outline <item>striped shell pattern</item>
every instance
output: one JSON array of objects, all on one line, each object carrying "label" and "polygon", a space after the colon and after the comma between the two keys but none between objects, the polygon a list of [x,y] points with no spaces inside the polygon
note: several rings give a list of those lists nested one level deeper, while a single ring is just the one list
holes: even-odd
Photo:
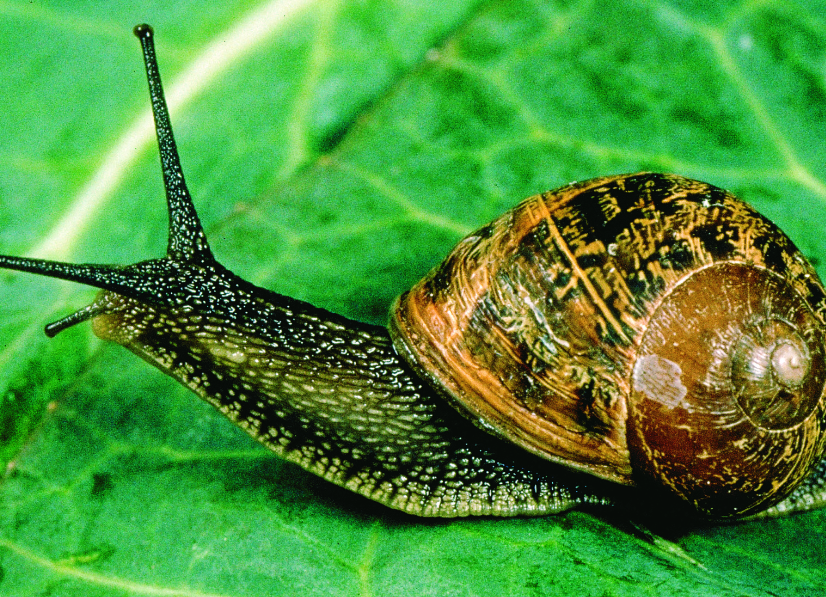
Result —
[{"label": "striped shell pattern", "polygon": [[826,294],[813,269],[781,230],[723,189],[677,176],[644,173],[590,180],[529,198],[459,243],[445,260],[398,300],[389,324],[396,348],[414,368],[476,424],[547,459],[626,485],[662,485],[706,515],[740,515],[767,507],[785,497],[821,459],[826,441],[826,400],[824,396],[824,322]]}]

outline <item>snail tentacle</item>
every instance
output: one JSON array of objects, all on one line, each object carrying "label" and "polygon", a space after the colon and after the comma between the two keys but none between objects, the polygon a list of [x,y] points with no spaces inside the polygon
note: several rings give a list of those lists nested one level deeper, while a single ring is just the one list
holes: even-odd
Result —
[{"label": "snail tentacle", "polygon": [[133,31],[140,41],[142,49],[158,143],[164,183],[168,206],[169,223],[168,257],[176,260],[203,264],[215,262],[186,185],[172,129],[156,57],[153,36],[153,29],[148,24],[138,24]]}]

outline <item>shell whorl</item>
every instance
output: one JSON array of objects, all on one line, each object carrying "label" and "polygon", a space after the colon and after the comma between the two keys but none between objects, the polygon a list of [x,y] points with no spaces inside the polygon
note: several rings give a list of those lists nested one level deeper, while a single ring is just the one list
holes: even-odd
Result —
[{"label": "shell whorl", "polygon": [[[776,437],[778,425],[795,437],[778,450],[803,450],[791,468],[803,474],[815,465],[824,448],[824,410],[822,362],[824,291],[811,267],[777,227],[722,189],[677,176],[643,173],[585,181],[528,199],[487,226],[463,240],[444,261],[398,301],[389,325],[398,351],[444,395],[478,425],[548,459],[624,484],[640,484],[661,473],[637,469],[641,462],[660,459],[660,447],[641,448],[646,414],[631,397],[653,387],[660,405],[671,398],[681,426],[696,383],[685,375],[703,375],[695,368],[659,353],[653,342],[663,340],[655,318],[674,309],[685,294],[704,307],[715,302],[724,285],[716,276],[746,276],[745,297],[761,304],[753,312],[731,308],[744,321],[720,331],[701,316],[695,318],[701,337],[725,336],[731,356],[717,358],[718,369],[708,374],[725,380],[742,419],[763,425]],[[719,509],[703,498],[695,506],[722,517],[748,509],[751,498],[733,499]],[[722,463],[710,474],[740,476],[725,469],[727,449],[719,449],[711,459]],[[762,408],[767,377],[781,389],[767,391],[782,398]],[[673,335],[669,341],[692,358],[697,347]],[[681,449],[695,459],[705,455],[704,447],[690,443]],[[789,300],[748,295],[758,287],[774,292]],[[762,491],[783,479],[785,472],[759,482]],[[794,487],[769,490],[773,503]],[[732,490],[753,494],[753,485]],[[803,332],[786,333],[802,321]],[[687,333],[687,320],[674,328]],[[707,476],[687,484],[705,485]],[[712,344],[712,350],[723,351],[722,343]],[[695,500],[672,487],[683,499]]]},{"label": "shell whorl", "polygon": [[745,514],[783,499],[810,471],[824,449],[825,405],[822,397],[825,377],[823,324],[780,275],[758,267],[736,263],[721,263],[698,271],[674,288],[659,305],[641,342],[632,375],[627,435],[633,463],[641,479],[669,488],[702,512]]}]

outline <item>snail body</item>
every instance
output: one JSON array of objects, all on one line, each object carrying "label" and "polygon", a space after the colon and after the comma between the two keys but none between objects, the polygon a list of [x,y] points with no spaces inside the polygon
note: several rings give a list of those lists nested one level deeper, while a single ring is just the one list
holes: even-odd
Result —
[{"label": "snail body", "polygon": [[722,189],[677,176],[646,173],[595,179],[532,197],[460,242],[441,264],[396,301],[388,330],[354,321],[255,286],[226,270],[214,259],[184,182],[158,73],[150,26],[139,25],[166,188],[170,226],[167,257],[124,266],[82,265],[0,256],[0,266],[89,284],[103,289],[91,305],[45,328],[49,336],[89,318],[97,336],[121,344],[188,387],[277,454],[326,479],[393,508],[425,516],[546,514],[588,503],[610,504],[620,485],[648,487],[711,517],[747,516],[775,506],[796,490],[794,510],[823,502],[811,473],[821,464],[826,443],[824,340],[825,292],[812,267],[773,224]]}]

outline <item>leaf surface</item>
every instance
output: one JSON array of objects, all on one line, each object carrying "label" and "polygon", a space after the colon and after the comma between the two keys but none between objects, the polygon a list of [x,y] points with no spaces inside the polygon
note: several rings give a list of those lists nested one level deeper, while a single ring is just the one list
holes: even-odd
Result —
[{"label": "leaf surface", "polygon": [[[147,20],[155,27],[161,70],[173,107],[172,119],[189,184],[218,260],[253,282],[364,321],[384,323],[391,300],[438,262],[458,239],[526,196],[582,178],[645,169],[672,171],[729,188],[779,224],[818,266],[826,255],[825,221],[826,23],[822,3],[536,1],[380,2],[279,0],[271,3],[232,1],[218,4],[110,2],[103,10],[78,1],[50,7],[24,2],[0,2],[0,131],[0,252],[123,264],[162,255],[167,225],[157,155],[150,136],[134,124],[150,109],[133,25]],[[99,342],[81,325],[47,341],[41,325],[91,301],[89,288],[5,272],[0,277],[0,430],[7,474],[0,488],[0,594],[82,596],[471,595],[811,595],[824,587],[826,513],[820,512],[767,521],[687,530],[680,522],[652,533],[637,530],[622,515],[583,511],[536,519],[425,521],[395,513],[327,484],[270,455],[205,404],[121,348]]]}]

